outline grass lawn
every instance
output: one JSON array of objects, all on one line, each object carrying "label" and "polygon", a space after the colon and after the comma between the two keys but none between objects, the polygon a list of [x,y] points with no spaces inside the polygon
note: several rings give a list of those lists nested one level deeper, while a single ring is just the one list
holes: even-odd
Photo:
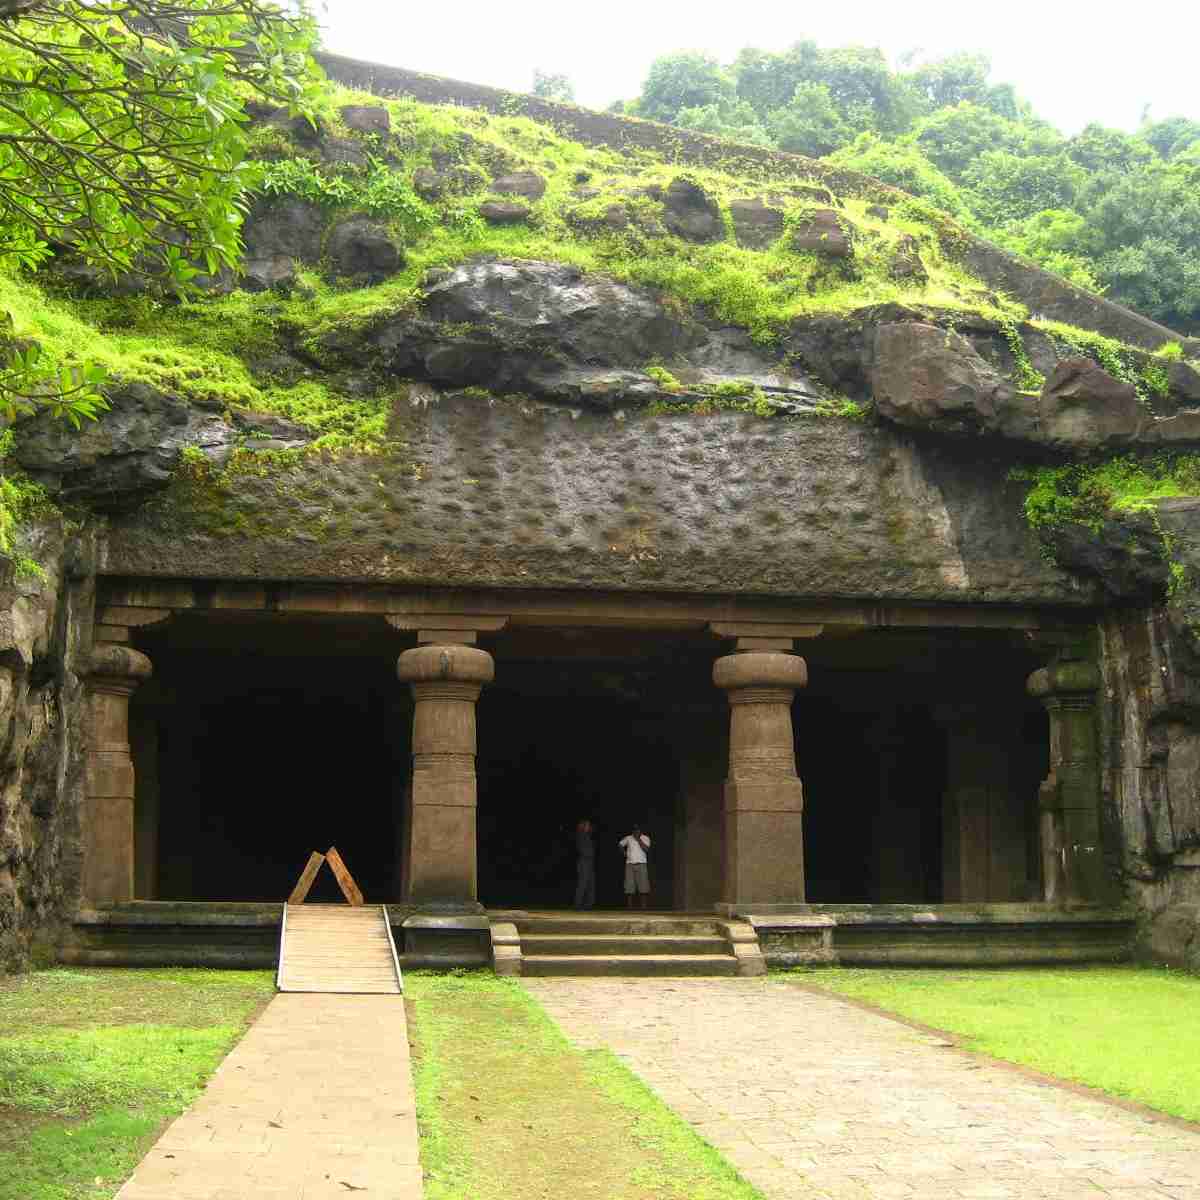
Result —
[{"label": "grass lawn", "polygon": [[610,1051],[581,1051],[571,1046],[520,983],[481,973],[453,975],[405,973],[409,1009],[426,1200],[529,1200],[566,1197],[606,1200],[762,1200],[759,1192],[739,1177],[731,1166],[658,1100]]},{"label": "grass lawn", "polygon": [[0,1200],[106,1200],[113,1196],[165,1124],[193,1101],[208,1077],[275,989],[270,972],[139,969],[53,969],[0,981]]},{"label": "grass lawn", "polygon": [[780,971],[777,978],[796,980],[871,1003],[921,1023],[960,1035],[967,1047],[1068,1080],[1090,1085],[1122,1099],[1136,1101],[1176,1116],[1200,1122],[1200,977],[1165,969],[1120,966],[1087,968],[895,969],[835,969]]}]

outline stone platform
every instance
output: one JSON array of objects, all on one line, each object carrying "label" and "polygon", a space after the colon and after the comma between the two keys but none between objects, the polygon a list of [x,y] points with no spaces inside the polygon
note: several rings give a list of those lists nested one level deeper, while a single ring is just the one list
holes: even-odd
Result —
[{"label": "stone platform", "polygon": [[[1131,956],[1135,922],[1128,910],[1098,907],[1054,908],[1045,904],[994,904],[968,905],[801,905],[784,911],[739,913],[733,922],[753,930],[767,965],[952,965],[1051,964],[1124,961]],[[707,939],[690,945],[708,958],[713,938],[729,939],[716,925],[732,923],[711,913],[565,912],[495,909],[483,914],[419,914],[399,905],[386,906],[402,968],[494,965],[515,945],[524,959],[522,941],[531,938],[532,957],[654,957],[656,948],[674,956],[689,948],[680,938]],[[137,901],[79,912],[58,952],[61,963],[84,965],[275,968],[283,904]],[[516,942],[505,941],[504,925],[512,926]],[[611,964],[599,973],[622,972]]]}]

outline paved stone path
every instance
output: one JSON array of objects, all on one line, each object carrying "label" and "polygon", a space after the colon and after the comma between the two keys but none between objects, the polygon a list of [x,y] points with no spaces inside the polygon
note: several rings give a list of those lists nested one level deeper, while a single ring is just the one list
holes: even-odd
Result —
[{"label": "paved stone path", "polygon": [[200,1099],[169,1127],[119,1193],[117,1200],[383,1200],[419,1200],[422,1193],[404,1004],[400,996],[278,994],[213,1076]]},{"label": "paved stone path", "polygon": [[524,983],[578,1045],[609,1047],[771,1200],[942,1198],[1080,1200],[1110,1196],[1124,1200],[1200,1200],[1200,1133],[1171,1126],[959,1053],[942,1040],[829,997],[768,979],[559,979],[526,979]]}]

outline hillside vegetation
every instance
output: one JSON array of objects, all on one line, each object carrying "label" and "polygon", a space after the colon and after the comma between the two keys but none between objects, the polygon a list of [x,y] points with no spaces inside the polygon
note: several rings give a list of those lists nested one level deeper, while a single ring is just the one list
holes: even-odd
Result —
[{"label": "hillside vegetation", "polygon": [[993,83],[985,55],[962,53],[907,69],[892,70],[881,50],[860,45],[827,50],[801,40],[780,54],[745,47],[727,67],[706,55],[686,51],[662,57],[652,65],[640,97],[614,105],[615,110],[814,157],[865,172],[927,200],[994,242],[1025,254],[1047,268],[1183,332],[1200,330],[1200,122],[1180,117],[1145,122],[1135,135],[1093,123],[1072,138],[1062,135],[1007,84]]}]

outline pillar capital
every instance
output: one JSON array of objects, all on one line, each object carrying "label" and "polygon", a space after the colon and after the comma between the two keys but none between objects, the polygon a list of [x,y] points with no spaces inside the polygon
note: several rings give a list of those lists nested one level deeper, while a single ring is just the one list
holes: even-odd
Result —
[{"label": "pillar capital", "polygon": [[459,684],[472,685],[477,689],[494,680],[494,660],[489,653],[476,647],[462,644],[426,644],[404,651],[399,656],[397,670],[399,679],[415,686],[427,684]]},{"label": "pillar capital", "polygon": [[[807,667],[804,659],[793,654],[779,651],[748,651],[725,656],[716,660],[713,670],[713,683],[728,692],[731,703],[755,702],[754,698],[741,696],[737,693],[748,689],[754,691],[761,689],[768,693],[780,690],[793,691],[807,685]],[[779,695],[766,695],[759,702],[779,702]]]},{"label": "pillar capital", "polygon": [[1095,664],[1085,661],[1065,661],[1059,660],[1032,672],[1027,681],[1027,692],[1046,703],[1071,697],[1079,697],[1086,703],[1091,703],[1090,697],[1100,688],[1100,674]]},{"label": "pillar capital", "polygon": [[128,695],[153,674],[151,661],[147,656],[126,644],[113,642],[98,642],[93,645],[89,659],[87,677],[94,691]]}]

